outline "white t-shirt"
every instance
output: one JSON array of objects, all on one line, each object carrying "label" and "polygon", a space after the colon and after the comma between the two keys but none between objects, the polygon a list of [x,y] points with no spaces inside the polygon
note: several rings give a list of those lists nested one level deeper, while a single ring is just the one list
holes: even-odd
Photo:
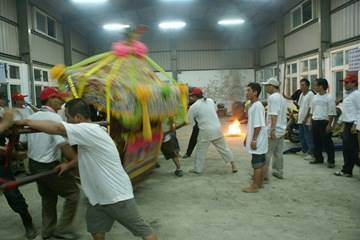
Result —
[{"label": "white t-shirt", "polygon": [[330,95],[326,94],[322,95],[317,94],[312,98],[311,109],[312,119],[315,120],[329,120],[329,116],[337,116],[336,109],[335,101]]},{"label": "white t-shirt", "polygon": [[87,123],[71,124],[63,122],[65,128],[67,133],[67,137],[70,145],[78,145],[78,162],[82,188],[85,194],[88,198],[91,205],[101,204],[100,205],[110,204],[131,199],[134,197],[131,183],[129,177],[123,168],[119,154],[115,144],[107,132],[99,125],[92,123]]},{"label": "white t-shirt", "polygon": [[342,106],[342,112],[341,119],[343,122],[352,123],[357,121],[357,116],[360,109],[358,110],[360,99],[360,92],[358,91],[352,91],[351,93],[346,95],[343,101]]},{"label": "white t-shirt", "polygon": [[284,136],[286,132],[287,122],[287,102],[279,92],[275,92],[269,96],[268,101],[267,123],[268,130],[270,131],[271,127],[271,116],[277,116],[276,128],[275,129],[275,134],[277,138]]},{"label": "white t-shirt", "polygon": [[189,120],[191,125],[194,126],[197,122],[199,129],[199,139],[212,141],[221,137],[223,137],[223,134],[220,122],[216,112],[216,106],[213,100],[209,98],[204,99],[199,99],[193,104],[191,106],[189,110]]},{"label": "white t-shirt", "polygon": [[[246,150],[251,154],[263,154],[267,153],[268,149],[268,139],[267,130],[265,122],[265,111],[264,107],[260,101],[255,101],[251,106],[248,111],[247,135],[246,142]],[[261,129],[259,134],[256,140],[257,140],[257,149],[255,150],[251,149],[251,143],[253,139],[254,129],[260,127],[261,127]]]},{"label": "white t-shirt", "polygon": [[[59,161],[61,157],[61,151],[60,147],[67,142],[62,136],[56,135],[51,135],[44,133],[33,133],[27,134],[28,150],[28,157],[38,162],[45,163],[50,163],[55,161]],[[50,120],[58,122],[61,122],[62,120],[60,116],[54,112],[48,111],[39,111],[27,117],[28,119],[35,120]]]},{"label": "white t-shirt", "polygon": [[[314,92],[310,91],[305,95],[302,93],[301,93],[298,104],[299,106],[298,123],[301,124],[304,122],[307,115],[310,109],[313,96],[314,96]],[[309,117],[305,123],[307,125],[311,124],[310,123],[310,119]]]},{"label": "white t-shirt", "polygon": [[32,116],[33,112],[30,108],[26,107],[22,108],[14,108],[15,112],[14,113],[14,120],[20,120],[27,119],[31,114]]},{"label": "white t-shirt", "polygon": [[356,127],[360,132],[360,90],[356,90],[351,94],[351,98],[350,99],[353,105],[354,109],[354,110],[356,113]]}]

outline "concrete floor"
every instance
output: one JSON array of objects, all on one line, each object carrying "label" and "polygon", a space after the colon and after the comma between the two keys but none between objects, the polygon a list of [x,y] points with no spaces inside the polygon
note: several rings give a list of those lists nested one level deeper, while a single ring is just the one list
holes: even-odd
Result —
[{"label": "concrete floor", "polygon": [[[209,149],[206,172],[201,176],[197,176],[187,173],[183,178],[178,178],[173,175],[174,166],[171,161],[160,160],[161,168],[155,170],[151,176],[137,187],[135,194],[142,214],[163,240],[217,240],[221,239],[230,240],[260,240],[264,239],[289,240],[329,240],[333,239],[350,240],[360,240],[360,194],[359,167],[354,168],[355,175],[352,179],[333,176],[334,169],[329,169],[324,165],[312,166],[298,155],[285,155],[285,180],[272,179],[259,193],[253,194],[242,193],[241,189],[249,184],[251,171],[250,157],[244,150],[238,138],[233,138],[228,141],[239,167],[239,172],[235,174],[230,173],[230,168],[221,160],[213,147]],[[23,229],[19,219],[8,207],[3,196],[0,196],[0,240],[7,240],[23,239]],[[41,221],[40,200],[34,183],[21,188],[33,215],[36,226],[40,227]],[[128,240],[135,239],[127,230],[116,223],[106,239],[115,240],[124,239]],[[82,239],[90,239],[85,229],[84,215],[85,211],[85,200],[83,200],[79,210],[75,225]],[[188,126],[178,130],[178,137],[184,153],[191,130]],[[192,168],[193,159],[182,160],[183,169],[187,171]],[[343,159],[339,151],[336,155],[337,168],[341,167]]]}]

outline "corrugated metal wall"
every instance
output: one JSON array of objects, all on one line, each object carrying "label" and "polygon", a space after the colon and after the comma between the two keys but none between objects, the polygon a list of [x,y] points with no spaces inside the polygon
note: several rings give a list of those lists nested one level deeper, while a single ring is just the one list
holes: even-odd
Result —
[{"label": "corrugated metal wall", "polygon": [[317,22],[305,28],[290,35],[285,38],[285,54],[286,58],[287,58],[300,54],[308,52],[312,50],[318,49],[320,46],[320,26],[319,22]]},{"label": "corrugated metal wall", "polygon": [[260,32],[258,36],[258,42],[260,49],[260,65],[263,66],[277,61],[277,41],[276,43],[277,37],[277,30],[276,23],[274,22],[270,24],[265,26]]},{"label": "corrugated metal wall", "polygon": [[[18,29],[17,26],[7,22],[0,19],[0,52],[3,53],[16,56],[19,56],[18,33]],[[14,22],[17,22],[16,4],[16,0],[0,0],[0,16],[1,16]]]},{"label": "corrugated metal wall", "polygon": [[254,68],[254,49],[235,49],[233,50],[204,51],[177,51],[178,63],[178,70],[189,70],[212,69],[222,69],[245,68]]},{"label": "corrugated metal wall", "polygon": [[52,64],[52,65],[60,63],[64,63],[64,50],[63,46],[57,43],[48,40],[33,34],[32,33],[31,38],[33,60],[48,64]]},{"label": "corrugated metal wall", "polygon": [[277,61],[277,55],[278,57],[277,50],[277,46],[276,42],[272,44],[261,49],[260,52],[260,65],[262,66],[266,65],[270,63],[273,63]]},{"label": "corrugated metal wall", "polygon": [[259,34],[258,38],[259,46],[262,47],[274,41],[276,41],[277,37],[277,34],[276,23],[272,23],[268,25],[267,25],[263,28],[262,29]]},{"label": "corrugated metal wall", "polygon": [[72,51],[72,63],[74,64],[79,62],[84,59],[88,57],[88,56],[75,51]]},{"label": "corrugated metal wall", "polygon": [[16,4],[16,0],[0,0],[0,16],[2,16],[15,22],[17,22]]},{"label": "corrugated metal wall", "polygon": [[19,56],[18,34],[18,28],[15,26],[0,20],[0,52],[11,55],[18,56]]},{"label": "corrugated metal wall", "polygon": [[331,0],[331,10],[335,9],[335,8],[339,7],[344,4],[352,0]]},{"label": "corrugated metal wall", "polygon": [[71,42],[72,48],[74,48],[84,53],[89,53],[89,47],[87,41],[87,39],[79,33],[75,31],[72,31],[71,36]]},{"label": "corrugated metal wall", "polygon": [[164,69],[168,71],[172,70],[171,69],[171,52],[169,51],[160,51],[156,52],[151,52],[149,53],[149,57],[153,59],[156,62]]},{"label": "corrugated metal wall", "polygon": [[348,6],[341,10],[337,11],[331,15],[331,39],[332,43],[337,42],[351,38],[360,35],[360,2],[358,1]]}]

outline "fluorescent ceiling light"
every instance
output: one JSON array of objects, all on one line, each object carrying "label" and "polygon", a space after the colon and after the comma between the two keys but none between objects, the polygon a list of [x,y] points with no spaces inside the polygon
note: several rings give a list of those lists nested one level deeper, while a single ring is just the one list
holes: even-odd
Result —
[{"label": "fluorescent ceiling light", "polygon": [[185,27],[186,25],[186,23],[182,21],[168,21],[164,22],[161,22],[159,25],[160,28],[163,29],[180,29]]},{"label": "fluorescent ceiling light", "polygon": [[125,29],[130,27],[130,25],[115,23],[108,23],[110,24],[105,24],[103,25],[103,29],[107,30],[108,31],[117,31]]},{"label": "fluorescent ceiling light", "polygon": [[225,19],[218,21],[218,24],[221,25],[239,25],[244,23],[246,21],[243,19]]},{"label": "fluorescent ceiling light", "polygon": [[194,0],[160,0],[163,2],[189,2]]},{"label": "fluorescent ceiling light", "polygon": [[72,0],[73,3],[86,4],[101,4],[106,2],[109,0]]}]

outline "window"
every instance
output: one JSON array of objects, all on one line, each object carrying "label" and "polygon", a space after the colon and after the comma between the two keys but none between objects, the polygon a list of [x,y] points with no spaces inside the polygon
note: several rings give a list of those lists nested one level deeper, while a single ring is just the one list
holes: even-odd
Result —
[{"label": "window", "polygon": [[306,1],[301,4],[293,10],[291,11],[291,15],[292,29],[294,29],[312,20],[312,2],[313,1],[309,0],[307,1]]},{"label": "window", "polygon": [[342,71],[338,71],[340,72],[335,72],[335,81],[336,95],[335,93],[336,99],[337,101],[342,99],[343,97],[343,83],[342,81],[344,77],[344,72]]},{"label": "window", "polygon": [[34,88],[35,96],[36,100],[35,105],[39,107],[41,106],[41,102],[39,98],[41,91],[44,87],[49,86],[56,86],[56,83],[54,82],[49,82],[48,70],[46,69],[38,68],[34,68]]},{"label": "window", "polygon": [[342,81],[343,79],[346,75],[346,73],[349,68],[349,51],[355,48],[356,48],[360,47],[360,44],[356,44],[351,46],[340,49],[335,50],[331,52],[331,60],[330,64],[331,68],[331,75],[332,79],[328,82],[331,84],[332,88],[330,88],[330,91],[337,101],[343,99],[344,95],[343,83]]},{"label": "window", "polygon": [[15,63],[5,62],[0,62],[1,63],[5,66],[5,81],[2,81],[0,85],[0,95],[2,95],[6,101],[6,105],[9,102],[11,107],[11,96],[15,94],[16,93],[22,93],[21,82],[21,78],[20,65]]},{"label": "window", "polygon": [[301,64],[302,68],[301,72],[307,72],[308,70],[308,60],[304,60],[306,61],[302,61]]},{"label": "window", "polygon": [[20,79],[20,73],[19,68],[18,66],[10,65],[9,64],[10,78],[13,79]]},{"label": "window", "polygon": [[49,36],[53,38],[55,38],[57,37],[56,30],[57,25],[55,20],[46,14],[41,11],[37,9],[35,9],[35,19],[35,29],[40,32]]},{"label": "window", "polygon": [[338,66],[342,66],[344,64],[343,59],[343,51],[339,51],[341,52],[333,53],[332,56],[332,66],[334,67]]},{"label": "window", "polygon": [[[261,83],[265,81],[271,77],[275,77],[277,72],[276,67],[274,66],[272,67],[267,67],[263,69],[256,71],[256,81]],[[259,98],[262,99],[266,99],[266,95],[265,88],[262,86],[261,94],[260,94]]]},{"label": "window", "polygon": [[298,61],[295,61],[297,62],[287,64],[287,74],[285,80],[285,93],[287,96],[291,96],[294,91],[295,88],[295,90],[297,89],[298,73],[298,68],[297,70],[298,65]]},{"label": "window", "polygon": [[310,70],[317,70],[317,58],[313,58],[315,59],[311,59],[310,62]]}]

